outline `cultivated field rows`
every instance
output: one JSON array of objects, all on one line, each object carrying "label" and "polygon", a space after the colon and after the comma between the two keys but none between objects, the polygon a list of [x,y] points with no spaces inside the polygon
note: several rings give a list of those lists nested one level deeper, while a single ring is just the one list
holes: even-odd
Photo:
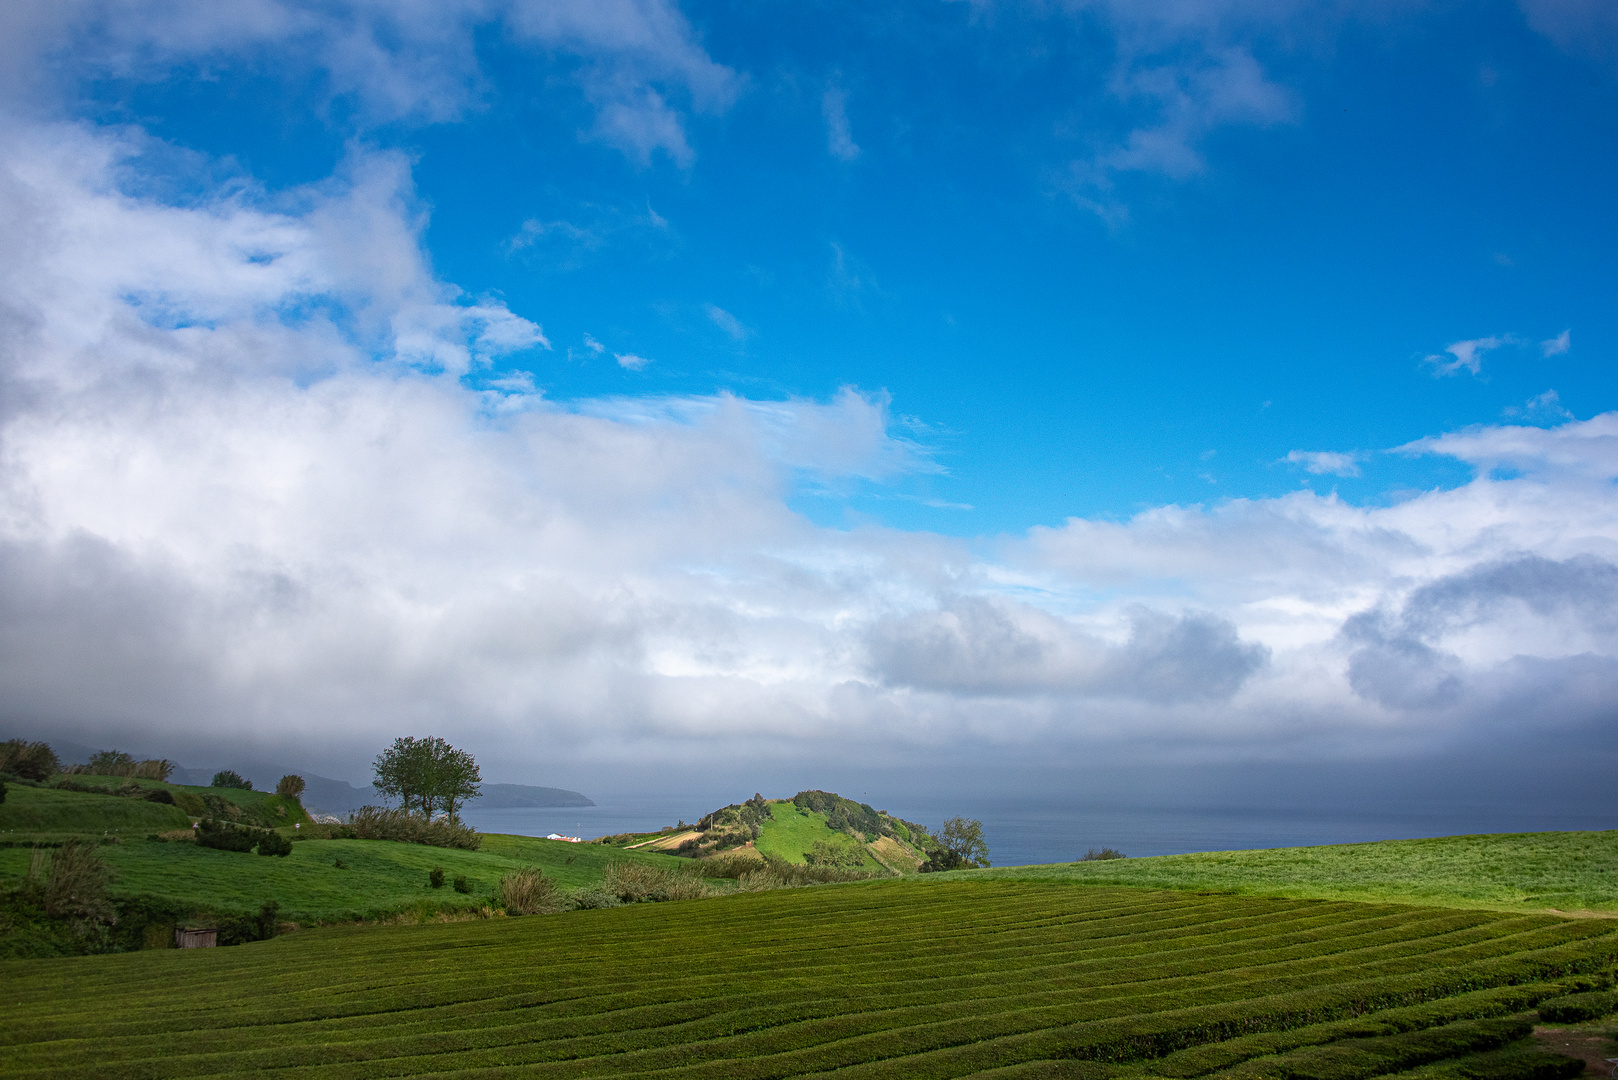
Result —
[{"label": "cultivated field rows", "polygon": [[1618,959],[1618,922],[1477,911],[990,882],[931,886],[884,882],[463,924],[312,931],[228,950],[144,953],[0,965],[0,1003],[10,1020],[0,1035],[8,1075],[370,1077],[448,1075],[743,1077],[948,1077],[972,1075],[1375,1076],[1491,1050],[1524,1036],[1536,1002],[1599,982]]}]

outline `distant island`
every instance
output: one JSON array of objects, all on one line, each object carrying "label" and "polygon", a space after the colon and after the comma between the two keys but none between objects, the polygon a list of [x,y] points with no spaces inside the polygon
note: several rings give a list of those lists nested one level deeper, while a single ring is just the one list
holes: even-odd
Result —
[{"label": "distant island", "polygon": [[549,787],[512,784],[483,783],[481,787],[481,795],[473,805],[480,809],[587,807],[596,805],[591,799],[576,791]]}]

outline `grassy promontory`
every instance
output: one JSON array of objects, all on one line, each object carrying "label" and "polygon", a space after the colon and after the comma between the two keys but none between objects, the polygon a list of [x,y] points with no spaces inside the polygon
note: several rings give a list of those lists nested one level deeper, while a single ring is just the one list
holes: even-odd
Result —
[{"label": "grassy promontory", "polygon": [[930,881],[1000,880],[1232,893],[1252,896],[1394,902],[1446,907],[1618,915],[1618,830],[1476,835],[1309,847],[1214,852],[951,872],[923,877]]}]

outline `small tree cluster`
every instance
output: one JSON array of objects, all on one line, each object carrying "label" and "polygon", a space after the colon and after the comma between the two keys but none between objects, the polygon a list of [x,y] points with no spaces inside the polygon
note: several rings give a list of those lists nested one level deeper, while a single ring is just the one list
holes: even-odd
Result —
[{"label": "small tree cluster", "polygon": [[402,737],[376,758],[374,787],[386,798],[397,799],[406,811],[416,811],[429,818],[438,810],[453,820],[458,819],[458,810],[466,802],[479,796],[481,780],[479,768],[470,753],[457,749],[439,737],[416,738]]},{"label": "small tree cluster", "polygon": [[947,870],[986,867],[990,866],[989,851],[983,836],[981,820],[956,817],[949,818],[935,835],[936,846],[928,851],[928,859],[919,869],[923,873]]},{"label": "small tree cluster", "polygon": [[275,792],[278,796],[299,800],[306,789],[306,782],[301,776],[289,774],[282,777],[276,785]]},{"label": "small tree cluster", "polygon": [[[59,771],[65,774],[74,774],[123,777],[167,781],[177,766],[167,759],[136,760],[130,753],[114,750],[105,750],[94,753],[86,764],[61,766]],[[55,761],[53,753],[50,758]]]},{"label": "small tree cluster", "polygon": [[226,788],[246,790],[253,790],[252,783],[233,770],[228,769],[217,772],[211,780],[210,786],[217,788]]},{"label": "small tree cluster", "polygon": [[0,773],[7,773],[22,779],[40,782],[61,771],[61,763],[49,745],[43,742],[30,742],[19,739],[0,742]]}]

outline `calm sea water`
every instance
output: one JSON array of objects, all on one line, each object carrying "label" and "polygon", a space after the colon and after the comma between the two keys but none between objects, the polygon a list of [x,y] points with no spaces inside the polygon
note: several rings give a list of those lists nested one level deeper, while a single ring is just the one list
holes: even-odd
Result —
[{"label": "calm sea water", "polygon": [[[1113,847],[1131,856],[1344,843],[1476,833],[1618,828],[1618,812],[1571,812],[1488,805],[1446,806],[1384,813],[1235,809],[1163,809],[1057,805],[1012,799],[967,801],[956,798],[947,805],[914,802],[886,807],[897,816],[934,827],[951,815],[981,819],[994,866],[1004,866],[1073,861],[1091,847]],[[593,837],[627,831],[652,831],[681,820],[692,822],[727,801],[652,795],[592,795],[599,805],[586,808],[467,810],[463,817],[480,831],[542,836],[552,832]]]}]

